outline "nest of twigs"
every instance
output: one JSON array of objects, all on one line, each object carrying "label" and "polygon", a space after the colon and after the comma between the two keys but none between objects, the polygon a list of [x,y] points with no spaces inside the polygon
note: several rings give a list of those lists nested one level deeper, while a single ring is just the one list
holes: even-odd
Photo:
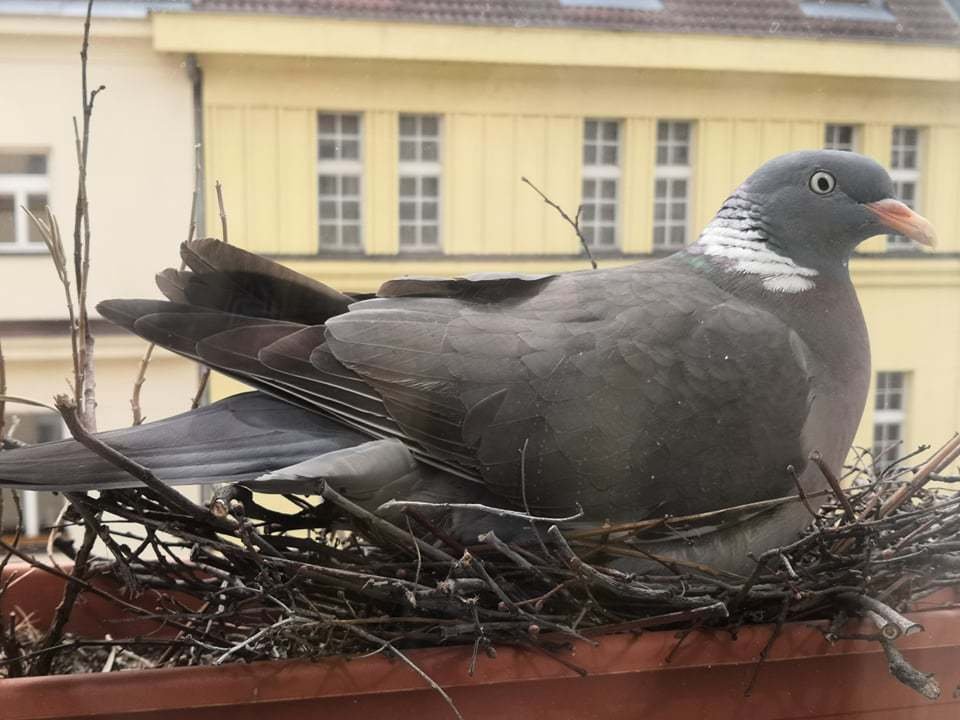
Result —
[{"label": "nest of twigs", "polygon": [[[847,472],[842,493],[831,492],[804,535],[794,543],[759,555],[750,577],[739,577],[704,567],[666,563],[658,574],[628,575],[592,562],[597,553],[627,552],[645,533],[683,527],[687,519],[675,518],[565,533],[551,526],[530,544],[505,544],[491,532],[478,538],[476,546],[462,547],[410,509],[404,526],[392,525],[355,506],[328,487],[318,484],[317,497],[289,497],[288,512],[263,507],[249,490],[234,487],[204,509],[159,486],[72,497],[74,522],[86,526],[84,541],[74,554],[76,577],[109,570],[132,595],[148,589],[172,592],[165,621],[177,630],[173,638],[152,641],[142,638],[95,643],[63,639],[63,625],[11,640],[9,629],[0,644],[0,673],[31,674],[100,669],[113,653],[113,667],[198,665],[387,652],[406,660],[405,648],[464,643],[492,656],[500,645],[523,646],[549,653],[575,669],[563,655],[564,642],[610,632],[662,628],[682,630],[704,626],[734,630],[745,623],[772,623],[771,645],[785,621],[821,619],[828,641],[844,637],[844,622],[855,615],[873,620],[874,633],[856,635],[883,643],[894,676],[931,698],[940,694],[935,679],[912,668],[895,649],[893,640],[922,629],[902,615],[916,600],[960,581],[960,496],[950,485],[959,478],[939,474],[960,454],[960,438],[955,438],[926,461],[918,462],[922,449],[878,469],[867,452]],[[94,563],[90,553],[98,536],[114,557]],[[808,498],[792,497],[777,502],[808,502]]]}]

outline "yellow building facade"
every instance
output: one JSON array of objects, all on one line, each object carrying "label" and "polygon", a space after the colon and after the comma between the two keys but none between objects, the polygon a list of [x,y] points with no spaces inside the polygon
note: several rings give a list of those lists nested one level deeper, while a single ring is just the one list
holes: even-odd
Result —
[{"label": "yellow building facade", "polygon": [[[877,424],[894,423],[906,445],[939,442],[960,426],[960,71],[960,48],[938,45],[777,37],[607,32],[587,29],[483,27],[197,12],[154,16],[154,43],[159,51],[195,54],[204,75],[204,140],[207,177],[224,182],[232,243],[276,257],[296,269],[347,290],[372,291],[387,278],[408,274],[452,276],[481,271],[562,271],[587,267],[573,231],[520,178],[527,177],[572,215],[583,200],[585,127],[592,120],[617,124],[616,247],[597,254],[600,264],[633,262],[659,253],[655,243],[657,181],[662,174],[657,152],[664,123],[679,122],[689,127],[685,241],[692,241],[732,189],[766,159],[796,149],[823,147],[833,133],[849,129],[851,146],[890,167],[906,136],[917,154],[911,176],[914,205],[938,227],[941,243],[934,254],[903,250],[882,237],[869,240],[851,266],[870,331],[882,398],[870,398],[857,443],[870,447]],[[322,246],[318,184],[318,116],[358,117],[359,233],[361,244],[342,252]],[[401,246],[402,124],[404,117],[435,117],[437,152],[432,172],[439,180],[438,244],[426,250]],[[207,217],[216,217],[216,199],[207,195]],[[221,381],[218,394],[232,388]]]}]

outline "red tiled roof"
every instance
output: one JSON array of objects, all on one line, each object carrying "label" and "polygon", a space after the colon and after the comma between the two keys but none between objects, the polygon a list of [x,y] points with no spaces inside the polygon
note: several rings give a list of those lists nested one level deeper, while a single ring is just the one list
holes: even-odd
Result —
[{"label": "red tiled roof", "polygon": [[[326,16],[338,18],[464,25],[571,27],[625,31],[708,33],[743,35],[776,35],[960,45],[960,24],[942,0],[888,0],[883,7],[896,19],[892,21],[811,18],[802,11],[800,0],[662,0],[662,10],[631,9],[613,1],[606,7],[601,0],[576,5],[555,0],[193,0],[194,11]],[[828,6],[856,5],[832,0]]]}]

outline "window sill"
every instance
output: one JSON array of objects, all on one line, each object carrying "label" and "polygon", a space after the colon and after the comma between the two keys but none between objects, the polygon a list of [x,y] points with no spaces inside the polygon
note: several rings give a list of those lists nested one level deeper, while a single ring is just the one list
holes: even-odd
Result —
[{"label": "window sill", "polygon": [[22,246],[6,247],[0,246],[0,255],[9,256],[49,256],[48,248],[42,244],[35,247]]}]

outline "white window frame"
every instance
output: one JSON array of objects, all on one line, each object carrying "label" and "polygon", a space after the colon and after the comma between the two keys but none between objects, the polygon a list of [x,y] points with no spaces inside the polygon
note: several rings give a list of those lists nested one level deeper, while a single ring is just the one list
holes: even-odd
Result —
[{"label": "white window frame", "polygon": [[[440,252],[442,248],[442,204],[443,186],[442,163],[444,145],[443,140],[443,116],[433,113],[401,113],[398,117],[397,130],[398,166],[397,197],[398,247],[400,253],[431,253]],[[437,159],[432,161],[420,159],[412,160],[400,159],[399,149],[402,142],[413,142],[417,147],[417,156],[422,153],[421,142],[432,141],[437,144]],[[400,187],[404,178],[413,178],[416,183],[417,194],[410,196],[401,196]],[[430,178],[435,179],[437,184],[437,193],[435,197],[421,194],[423,181]],[[425,220],[422,216],[424,202],[436,202],[436,220]],[[414,244],[400,244],[399,235],[402,227],[412,227],[414,234]],[[422,121],[426,118],[436,119],[437,127],[436,135],[425,135],[422,131]],[[412,135],[406,135],[401,130],[403,118],[412,118],[416,120],[416,132]],[[411,219],[400,218],[400,208],[402,203],[413,203],[415,210],[415,217]],[[422,230],[427,227],[436,227],[436,242],[424,243]]]},{"label": "white window frame", "polygon": [[[860,126],[852,123],[826,123],[824,127],[824,141],[823,148],[828,149],[853,152],[858,152],[860,145]],[[835,131],[847,128],[851,129],[851,140],[848,148],[834,138],[830,138],[831,130]]]},{"label": "white window frame", "polygon": [[[889,175],[898,191],[901,186],[908,183],[913,184],[913,200],[909,204],[911,209],[919,210],[921,202],[921,190],[923,134],[922,128],[918,126],[898,126],[893,127],[891,131],[891,158]],[[887,236],[886,250],[890,251],[905,250],[914,250],[918,248],[914,241],[901,235],[892,234]],[[893,167],[894,152],[897,148],[905,148],[914,150],[916,161],[913,168]],[[916,145],[912,147],[896,143],[897,131],[915,130],[916,134]]]},{"label": "white window frame", "polygon": [[[587,145],[593,145],[596,150],[596,162],[592,163],[582,162],[581,195],[581,217],[579,223],[585,241],[591,250],[608,251],[618,250],[621,245],[621,206],[620,208],[624,127],[623,120],[615,118],[598,118],[591,117],[583,119],[582,148],[584,156]],[[601,162],[603,147],[616,147],[617,164]],[[600,193],[601,184],[605,181],[614,181],[614,198],[603,198]],[[601,243],[599,237],[602,229],[613,227],[613,244]],[[615,142],[604,138],[604,126],[614,124],[618,130]],[[614,206],[614,216],[612,221],[601,219],[601,206]],[[587,180],[594,182],[595,192],[593,196],[587,198],[583,187]],[[592,122],[597,123],[596,138],[587,139],[587,124]],[[593,209],[593,219],[583,220],[582,209],[590,205]]]},{"label": "white window frame", "polygon": [[[364,118],[361,112],[333,111],[320,110],[317,114],[317,163],[316,167],[317,187],[317,223],[318,232],[317,241],[320,252],[347,253],[364,253],[364,137]],[[357,158],[320,158],[319,149],[321,140],[332,140],[337,141],[356,140],[358,147]],[[357,221],[345,221],[342,215],[342,203],[346,200],[356,200],[359,209]],[[337,191],[335,195],[321,194],[320,185],[322,176],[331,176],[337,179]],[[338,118],[338,129],[332,133],[322,133],[319,126],[321,116],[333,116]],[[320,212],[320,203],[326,201],[336,203],[338,210],[338,218],[322,218]],[[357,134],[344,134],[339,127],[342,123],[342,118],[348,116],[357,118]],[[343,239],[343,230],[347,225],[357,227],[358,241],[356,245],[344,244]],[[345,177],[357,178],[357,195],[344,195],[342,191],[342,182]],[[323,239],[323,229],[324,225],[336,228],[336,244],[324,244]]]},{"label": "white window frame", "polygon": [[[40,536],[40,508],[38,491],[23,490],[19,491],[21,499],[21,511],[23,535],[28,538]],[[55,414],[51,413],[36,413],[50,418],[53,424],[59,428],[59,438],[49,441],[55,442],[68,436],[68,429],[64,421]],[[21,418],[35,413],[19,414]],[[10,413],[11,417],[19,413]],[[5,427],[9,430],[9,424]]]},{"label": "white window frame", "polygon": [[0,243],[0,254],[47,253],[47,246],[41,241],[30,241],[30,220],[23,208],[28,207],[28,195],[45,194],[49,205],[49,157],[46,152],[33,150],[17,150],[13,151],[0,151],[0,153],[7,155],[45,155],[48,165],[46,173],[0,173],[0,195],[13,195],[14,243]]},{"label": "white window frame", "polygon": [[[878,453],[879,448],[876,442],[875,436],[878,427],[896,426],[899,430],[899,441],[902,445],[906,439],[907,408],[909,373],[902,371],[877,371],[875,378],[875,393],[873,419],[872,447],[875,462],[884,460]],[[880,398],[889,392],[889,383],[888,376],[899,376],[901,383],[899,390],[900,400],[900,408],[876,408]],[[882,376],[886,381],[882,389],[880,381]]]},{"label": "white window frame", "polygon": [[[694,122],[686,120],[662,119],[657,121],[654,151],[655,155],[654,189],[653,206],[654,210],[652,226],[653,232],[652,246],[654,250],[677,250],[687,245],[690,241],[692,187],[694,146]],[[673,126],[684,123],[687,127],[687,165],[678,165],[671,162],[672,149],[681,144],[673,140],[674,134]],[[671,201],[678,199],[669,194],[669,188],[674,180],[684,180],[686,184],[686,194],[683,200],[685,205],[684,217],[680,220],[671,218]],[[658,200],[656,193],[656,184],[658,180],[666,180],[668,188],[665,217],[661,220],[656,220],[656,207]],[[682,226],[684,230],[684,239],[682,243],[674,243],[670,240],[671,230],[677,226]],[[660,164],[657,157],[660,146],[666,146],[668,163]],[[660,125],[665,123],[669,125],[667,141],[659,140]],[[664,228],[664,242],[656,243],[656,230],[660,227]]]}]

